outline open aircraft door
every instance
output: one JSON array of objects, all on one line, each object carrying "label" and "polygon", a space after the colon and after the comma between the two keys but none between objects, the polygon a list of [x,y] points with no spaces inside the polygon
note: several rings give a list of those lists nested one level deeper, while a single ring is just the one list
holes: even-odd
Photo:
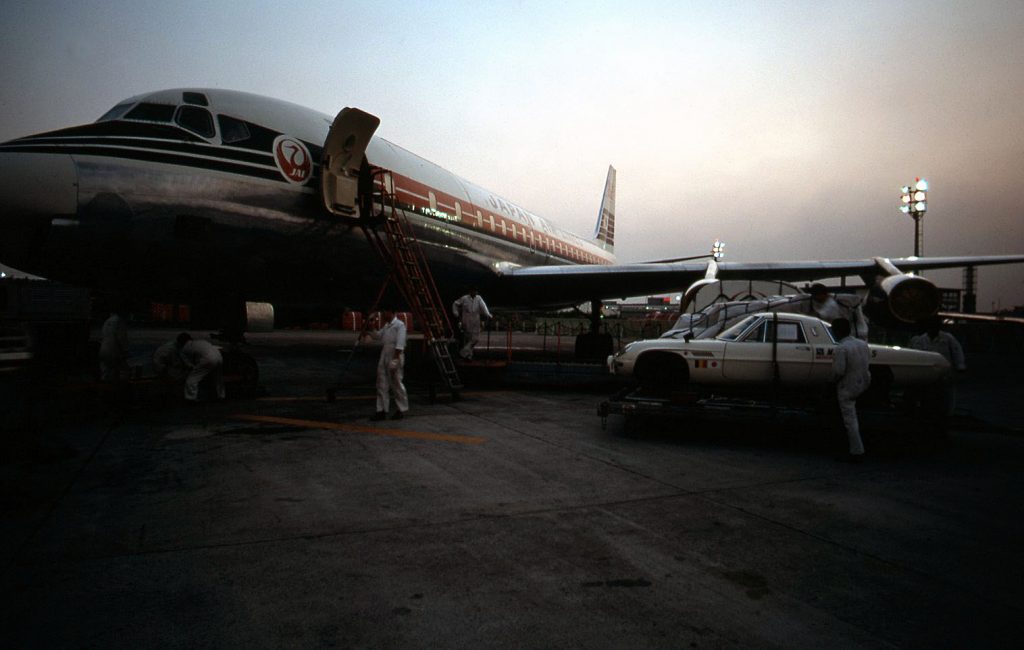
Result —
[{"label": "open aircraft door", "polygon": [[346,107],[340,111],[333,123],[323,148],[321,189],[324,204],[327,210],[334,215],[355,218],[360,218],[360,173],[364,166],[365,152],[372,136],[380,122],[379,118],[355,108]]}]

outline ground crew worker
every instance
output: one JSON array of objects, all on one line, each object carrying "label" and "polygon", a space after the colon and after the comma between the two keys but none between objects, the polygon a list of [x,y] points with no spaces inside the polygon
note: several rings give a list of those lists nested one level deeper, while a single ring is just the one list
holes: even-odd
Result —
[{"label": "ground crew worker", "polygon": [[860,297],[852,295],[843,295],[841,299],[830,295],[824,284],[816,283],[810,286],[809,292],[812,298],[811,303],[811,313],[817,316],[829,324],[839,318],[846,318],[854,327],[854,332],[857,338],[866,340],[868,335],[868,326],[867,321],[863,314]]},{"label": "ground crew worker", "polygon": [[376,411],[371,419],[377,421],[387,418],[391,396],[393,395],[397,409],[392,417],[393,421],[402,419],[409,408],[408,395],[403,383],[404,369],[404,351],[407,335],[405,323],[397,317],[394,311],[387,309],[383,312],[383,327],[369,335],[383,343],[377,366],[376,385]]},{"label": "ground crew worker", "polygon": [[[966,371],[965,357],[961,346],[955,337],[950,333],[941,329],[941,320],[938,316],[929,320],[926,332],[911,338],[910,344],[913,349],[936,352],[942,355],[956,372],[960,373]],[[947,416],[952,415],[955,407],[956,395],[954,379],[951,375],[944,383],[944,409]]]},{"label": "ground crew worker", "polygon": [[222,401],[225,397],[225,390],[223,380],[223,358],[221,353],[210,341],[199,339],[194,339],[187,333],[183,332],[176,338],[176,346],[185,367],[188,371],[185,381],[184,392],[184,398],[191,402],[197,402],[199,398],[199,384],[209,374],[215,382],[216,398]]},{"label": "ground crew worker", "polygon": [[478,342],[481,329],[481,316],[489,319],[493,318],[481,296],[479,296],[475,287],[470,287],[468,294],[462,296],[453,303],[453,313],[461,325],[463,332],[464,342],[459,354],[464,359],[471,360],[473,356],[473,349]]},{"label": "ground crew worker", "polygon": [[155,370],[158,376],[174,380],[182,379],[185,375],[185,367],[178,348],[176,339],[172,339],[157,348],[154,352],[152,358],[152,362]]},{"label": "ground crew worker", "polygon": [[848,439],[848,453],[838,459],[857,463],[863,459],[864,448],[859,429],[859,424],[856,409],[856,399],[869,388],[871,380],[869,368],[870,358],[870,351],[867,343],[852,336],[850,322],[844,318],[839,318],[832,322],[832,330],[838,343],[834,351],[832,370],[833,378],[836,382],[836,393],[840,411]]},{"label": "ground crew worker", "polygon": [[127,361],[128,356],[127,345],[128,336],[126,319],[120,313],[112,312],[101,328],[101,340],[98,358],[99,357],[101,381],[119,381],[127,378],[130,371]]}]

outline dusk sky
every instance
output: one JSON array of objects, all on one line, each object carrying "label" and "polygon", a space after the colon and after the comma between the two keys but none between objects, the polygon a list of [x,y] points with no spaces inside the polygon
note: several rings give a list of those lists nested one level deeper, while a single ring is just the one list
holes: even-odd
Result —
[{"label": "dusk sky", "polygon": [[[592,233],[607,165],[618,169],[616,252],[622,262],[701,254],[717,236],[726,242],[727,261],[858,258],[912,254],[913,221],[898,211],[899,187],[923,175],[931,184],[924,242],[924,255],[1024,253],[1024,81],[1024,2],[678,2],[303,2],[6,2],[0,17],[0,140],[94,120],[122,98],[151,90],[185,86],[230,88],[277,97],[333,114],[345,106],[357,106],[382,118],[378,134],[582,235]],[[980,269],[979,309],[1024,304],[1024,265]],[[941,285],[960,287],[960,271],[930,273]]]}]

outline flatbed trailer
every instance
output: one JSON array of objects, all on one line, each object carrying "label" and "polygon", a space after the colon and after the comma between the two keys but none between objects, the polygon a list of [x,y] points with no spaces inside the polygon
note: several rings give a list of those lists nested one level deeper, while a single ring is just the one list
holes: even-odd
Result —
[{"label": "flatbed trailer", "polygon": [[677,393],[670,395],[652,395],[637,387],[628,387],[598,405],[598,415],[602,420],[602,427],[606,427],[608,415],[618,415],[628,418],[634,416],[685,417],[707,419],[743,419],[770,420],[774,422],[821,420],[829,415],[828,402],[824,399],[798,404],[789,403],[778,400],[762,400],[691,391]]},{"label": "flatbed trailer", "polygon": [[[796,397],[792,394],[772,399],[720,394],[691,390],[659,395],[647,393],[637,386],[626,387],[598,405],[597,414],[601,419],[602,428],[606,428],[608,416],[623,416],[627,429],[636,421],[648,420],[658,423],[657,428],[676,423],[685,423],[681,430],[707,432],[741,429],[768,432],[806,431],[821,432],[838,440],[845,440],[845,434],[831,385],[825,385],[820,392]],[[930,406],[914,406],[901,394],[897,393],[884,400],[866,399],[857,404],[862,435],[911,440],[941,440],[946,437],[948,422],[941,409]]]}]

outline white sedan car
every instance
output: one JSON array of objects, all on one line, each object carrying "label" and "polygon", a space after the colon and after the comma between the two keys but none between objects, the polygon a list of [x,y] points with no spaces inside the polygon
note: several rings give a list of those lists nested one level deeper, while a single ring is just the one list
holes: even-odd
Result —
[{"label": "white sedan car", "polygon": [[[619,353],[608,357],[608,368],[615,375],[635,378],[644,388],[662,391],[689,385],[720,389],[775,384],[782,387],[798,389],[830,383],[832,360],[836,342],[828,325],[816,317],[794,313],[764,312],[748,316],[714,338],[689,340],[669,339],[640,340],[629,344]],[[870,343],[872,380],[874,392],[887,393],[890,388],[903,388],[927,385],[945,380],[950,374],[950,365],[940,354]]]}]

